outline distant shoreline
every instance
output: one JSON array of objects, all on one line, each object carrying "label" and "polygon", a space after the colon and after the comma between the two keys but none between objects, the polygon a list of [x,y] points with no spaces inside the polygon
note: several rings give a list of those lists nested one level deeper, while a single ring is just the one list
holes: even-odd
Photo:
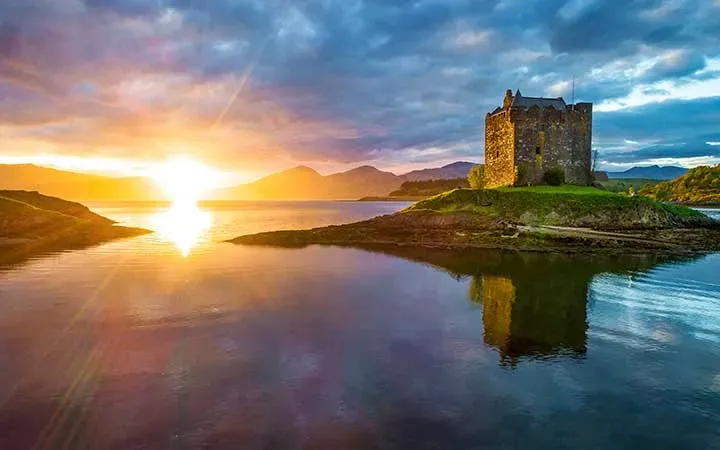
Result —
[{"label": "distant shoreline", "polygon": [[354,200],[351,201],[368,202],[380,201],[387,202],[412,202],[424,200],[430,197],[427,196],[369,196]]}]

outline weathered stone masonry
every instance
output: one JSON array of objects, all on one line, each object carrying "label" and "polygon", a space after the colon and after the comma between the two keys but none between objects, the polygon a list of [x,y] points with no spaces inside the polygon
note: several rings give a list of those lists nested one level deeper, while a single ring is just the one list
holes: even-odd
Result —
[{"label": "weathered stone masonry", "polygon": [[492,187],[510,185],[514,184],[516,168],[523,163],[528,169],[528,182],[532,184],[541,183],[544,172],[555,166],[561,167],[565,173],[566,183],[586,185],[591,183],[592,103],[584,103],[567,105],[562,98],[545,98],[523,97],[519,90],[514,96],[508,89],[502,106],[486,116],[485,140],[486,144],[485,157],[487,186]]}]

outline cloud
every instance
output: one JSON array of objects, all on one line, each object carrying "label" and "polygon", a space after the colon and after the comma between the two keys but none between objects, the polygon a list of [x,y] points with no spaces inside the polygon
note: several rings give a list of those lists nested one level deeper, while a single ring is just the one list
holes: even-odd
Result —
[{"label": "cloud", "polygon": [[488,30],[467,30],[458,33],[450,38],[447,42],[447,46],[453,49],[462,50],[484,49],[488,49],[491,43],[492,32]]},{"label": "cloud", "polygon": [[[210,161],[264,172],[299,161],[340,167],[362,163],[394,166],[482,158],[484,114],[499,105],[506,88],[518,88],[528,95],[570,96],[573,76],[576,80],[576,100],[596,102],[595,140],[602,149],[625,145],[624,140],[642,143],[699,142],[706,157],[718,121],[715,97],[720,97],[720,25],[716,5],[704,1],[486,0],[411,1],[353,0],[215,0],[209,3],[190,0],[12,0],[0,3],[0,127],[3,133],[2,153],[24,154],[35,147],[62,154],[148,160],[162,158],[174,148],[184,148]],[[634,161],[661,157],[633,146]],[[631,160],[618,152],[617,162]]]},{"label": "cloud", "polygon": [[705,68],[706,64],[704,55],[692,51],[688,49],[668,51],[661,55],[656,63],[645,72],[645,78],[650,81],[669,78],[677,78],[692,74]]},{"label": "cloud", "polygon": [[616,111],[651,104],[660,103],[671,100],[690,100],[703,99],[715,97],[720,97],[720,78],[710,78],[712,79],[690,80],[680,80],[666,81],[649,84],[637,84],[628,95],[622,97],[606,99],[598,105],[597,110],[602,112],[611,111]]}]

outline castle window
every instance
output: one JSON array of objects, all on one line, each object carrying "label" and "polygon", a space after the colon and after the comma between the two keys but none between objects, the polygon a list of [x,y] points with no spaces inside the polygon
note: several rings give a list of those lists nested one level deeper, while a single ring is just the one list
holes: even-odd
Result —
[{"label": "castle window", "polygon": [[497,150],[496,151],[495,157],[498,158],[500,157],[500,152],[501,151]]},{"label": "castle window", "polygon": [[541,147],[539,146],[538,145],[535,149],[535,153],[536,155],[540,155],[541,153]]}]

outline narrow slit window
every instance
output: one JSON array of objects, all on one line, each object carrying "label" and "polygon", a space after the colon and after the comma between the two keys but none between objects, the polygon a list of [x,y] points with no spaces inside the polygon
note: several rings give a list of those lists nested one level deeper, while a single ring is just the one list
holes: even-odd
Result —
[{"label": "narrow slit window", "polygon": [[535,149],[535,154],[537,155],[541,155],[541,147],[539,146],[538,145]]}]

